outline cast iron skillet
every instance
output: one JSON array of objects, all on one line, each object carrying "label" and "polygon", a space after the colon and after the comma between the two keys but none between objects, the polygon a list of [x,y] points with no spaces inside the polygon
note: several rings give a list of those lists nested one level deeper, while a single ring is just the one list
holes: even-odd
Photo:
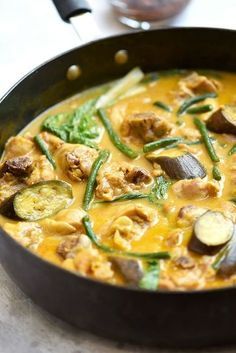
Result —
[{"label": "cast iron skillet", "polygon": [[[51,264],[39,258],[20,245],[3,231],[0,231],[0,259],[4,268],[10,276],[33,301],[55,315],[74,325],[100,335],[118,340],[145,344],[178,347],[200,346],[218,344],[235,343],[236,288],[187,292],[171,292],[163,291],[153,292],[131,289],[109,285],[75,275]],[[2,149],[8,137],[17,133],[37,115],[52,105],[89,87],[120,77],[133,67],[139,66],[145,71],[149,71],[173,68],[203,68],[236,71],[236,50],[234,50],[236,39],[236,32],[228,30],[195,28],[178,28],[128,34],[101,40],[70,51],[44,64],[29,74],[6,94],[0,103],[0,142]],[[73,64],[79,64],[83,73],[77,80],[69,81],[66,77],[67,68]],[[129,60],[125,65],[119,65],[114,62],[114,55],[120,49],[128,50]]]}]

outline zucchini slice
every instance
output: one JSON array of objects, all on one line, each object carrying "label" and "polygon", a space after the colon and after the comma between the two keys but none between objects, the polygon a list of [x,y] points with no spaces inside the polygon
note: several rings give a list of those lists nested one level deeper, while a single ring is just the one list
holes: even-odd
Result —
[{"label": "zucchini slice", "polygon": [[18,192],[16,194],[13,201],[13,205],[15,213],[20,219],[27,221],[35,221],[51,216],[55,214],[61,210],[68,207],[72,203],[73,199],[73,195],[71,185],[63,181],[55,180],[50,180],[48,181],[43,181],[22,189]]},{"label": "zucchini slice", "polygon": [[211,115],[206,124],[208,129],[211,131],[218,133],[227,133],[236,135],[236,105],[226,105],[220,108]]},{"label": "zucchini slice", "polygon": [[213,255],[219,251],[232,237],[234,232],[234,225],[232,221],[228,218],[224,216],[221,212],[215,211],[208,211],[197,219],[194,225],[193,234],[189,244],[188,245],[189,250],[202,254]]}]

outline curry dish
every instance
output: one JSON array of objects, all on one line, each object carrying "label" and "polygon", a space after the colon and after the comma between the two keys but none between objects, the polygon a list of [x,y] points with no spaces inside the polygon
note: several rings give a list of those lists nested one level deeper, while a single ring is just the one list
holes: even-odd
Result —
[{"label": "curry dish", "polygon": [[53,107],[37,118],[18,135],[10,138],[6,143],[0,166],[0,223],[2,228],[23,245],[42,258],[77,274],[112,284],[124,285],[150,290],[191,290],[229,286],[236,284],[236,235],[235,231],[236,209],[236,74],[226,72],[173,70],[144,74],[139,68],[135,68],[120,80],[88,90]]}]

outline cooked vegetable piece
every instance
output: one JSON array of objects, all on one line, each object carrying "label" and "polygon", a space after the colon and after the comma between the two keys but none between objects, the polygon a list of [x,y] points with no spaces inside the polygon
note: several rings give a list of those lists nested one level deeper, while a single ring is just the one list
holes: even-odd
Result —
[{"label": "cooked vegetable piece", "polygon": [[146,268],[144,276],[142,278],[139,283],[139,287],[143,289],[152,290],[156,290],[158,285],[159,280],[160,268],[159,262],[155,260],[149,261],[147,261],[147,268]]},{"label": "cooked vegetable piece", "polygon": [[213,162],[219,162],[220,160],[216,153],[215,149],[212,143],[212,141],[208,133],[206,126],[200,119],[196,118],[195,117],[194,122],[196,126],[199,130],[201,134],[203,141],[210,157]]},{"label": "cooked vegetable piece", "polygon": [[90,220],[88,216],[85,216],[82,221],[87,235],[90,239],[98,248],[107,253],[115,254],[117,255],[137,258],[149,260],[162,259],[169,259],[170,257],[169,253],[165,251],[161,252],[147,253],[127,252],[120,251],[110,247],[101,243],[100,242],[93,230],[92,227]]},{"label": "cooked vegetable piece", "polygon": [[125,257],[115,256],[110,256],[109,258],[115,266],[117,266],[119,270],[124,277],[127,281],[129,283],[134,285],[138,285],[144,274],[143,267],[141,261],[137,259],[123,258]]},{"label": "cooked vegetable piece", "polygon": [[95,186],[96,180],[97,175],[100,168],[107,160],[109,158],[110,152],[106,150],[101,150],[97,158],[94,162],[92,166],[91,172],[88,179],[86,186],[86,188],[83,200],[83,209],[87,211],[89,208],[91,201],[92,200]]},{"label": "cooked vegetable piece", "polygon": [[45,181],[34,184],[28,187],[24,188],[17,192],[14,198],[13,203],[14,210],[16,214],[20,219],[28,221],[36,221],[44,218],[49,217],[57,213],[61,210],[68,207],[73,202],[73,197],[71,185],[63,181],[55,180],[48,180],[50,181]]},{"label": "cooked vegetable piece", "polygon": [[56,164],[55,161],[52,156],[47,146],[47,145],[42,138],[38,135],[36,135],[34,139],[37,144],[41,150],[44,155],[45,155],[48,160],[52,165],[54,169],[56,168]]},{"label": "cooked vegetable piece", "polygon": [[210,105],[206,105],[198,106],[187,109],[187,113],[190,114],[200,114],[212,111],[214,107],[212,106],[214,105],[208,104]]},{"label": "cooked vegetable piece", "polygon": [[214,268],[217,270],[217,274],[221,277],[226,278],[236,273],[236,242],[233,235],[233,238],[225,248],[223,252],[222,250],[221,256],[215,264]]},{"label": "cooked vegetable piece", "polygon": [[180,137],[171,137],[169,138],[163,138],[156,141],[151,142],[144,145],[143,150],[144,153],[150,152],[155,150],[161,148],[171,145],[174,143],[178,142],[182,140]]},{"label": "cooked vegetable piece", "polygon": [[164,156],[156,157],[154,162],[158,163],[168,176],[172,179],[179,180],[185,179],[189,179],[198,178],[196,177],[204,178],[206,175],[206,171],[204,167],[198,160],[198,159],[191,154],[187,153],[180,156],[174,157]]},{"label": "cooked vegetable piece", "polygon": [[155,179],[154,185],[148,195],[148,200],[153,203],[159,203],[159,200],[167,199],[168,195],[168,189],[170,185],[170,181],[168,180],[163,176],[160,176]]},{"label": "cooked vegetable piece", "polygon": [[221,174],[220,170],[219,169],[216,165],[214,165],[212,171],[213,178],[218,181],[220,181],[222,177]]},{"label": "cooked vegetable piece", "polygon": [[138,83],[144,78],[144,75],[140,68],[135,68],[132,70],[125,76],[120,80],[109,90],[97,100],[96,105],[96,109],[104,108],[111,103],[118,97],[123,94],[127,91],[132,87],[133,87]]},{"label": "cooked vegetable piece", "polygon": [[223,133],[236,134],[236,105],[231,104],[233,105],[225,105],[214,112],[213,113],[207,121],[206,125],[208,129],[214,132],[219,133]]},{"label": "cooked vegetable piece", "polygon": [[120,137],[118,135],[113,128],[109,119],[106,113],[103,109],[99,109],[98,111],[98,115],[104,126],[111,140],[116,147],[124,154],[130,158],[133,159],[137,158],[138,154],[137,152],[133,150],[121,141]]},{"label": "cooked vegetable piece", "polygon": [[171,112],[172,110],[172,108],[165,103],[160,101],[156,101],[152,104],[155,106],[164,110],[168,112]]},{"label": "cooked vegetable piece", "polygon": [[205,254],[212,255],[219,251],[228,241],[232,238],[234,230],[234,224],[230,219],[225,217],[221,212],[215,211],[208,211],[197,219],[194,225],[193,234],[188,247],[190,250],[201,254]]},{"label": "cooked vegetable piece", "polygon": [[16,193],[14,194],[5,200],[0,204],[0,214],[6,217],[13,219],[18,219],[18,218],[15,212],[13,205],[14,198],[16,194]]},{"label": "cooked vegetable piece", "polygon": [[210,92],[202,95],[196,96],[188,99],[182,104],[178,110],[177,115],[180,115],[184,113],[188,108],[194,104],[198,103],[205,100],[205,99],[210,98],[216,98],[217,96],[218,95],[214,92]]},{"label": "cooked vegetable piece", "polygon": [[236,153],[236,144],[234,144],[232,148],[229,150],[228,155],[230,156]]},{"label": "cooked vegetable piece", "polygon": [[111,200],[105,200],[95,202],[97,203],[111,203],[116,202],[127,201],[137,199],[141,199],[148,198],[148,194],[138,193],[129,193],[117,197]]}]

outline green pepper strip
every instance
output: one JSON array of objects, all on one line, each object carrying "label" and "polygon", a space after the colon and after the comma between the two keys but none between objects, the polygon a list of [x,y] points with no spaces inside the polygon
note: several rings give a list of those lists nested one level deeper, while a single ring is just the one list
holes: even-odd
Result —
[{"label": "green pepper strip", "polygon": [[35,141],[42,152],[46,157],[53,167],[55,169],[56,169],[56,165],[55,161],[52,156],[44,140],[38,135],[37,134],[34,138],[34,142]]},{"label": "green pepper strip", "polygon": [[116,147],[118,149],[124,154],[129,157],[129,158],[134,159],[138,157],[138,153],[123,143],[120,138],[114,130],[108,117],[104,109],[98,109],[98,115],[106,130],[110,138],[110,139]]},{"label": "green pepper strip", "polygon": [[86,183],[86,188],[83,200],[83,209],[87,211],[88,210],[93,196],[95,184],[96,182],[96,178],[99,170],[102,165],[102,164],[106,162],[110,154],[110,152],[106,150],[101,150],[97,158],[94,162],[92,166],[90,175],[89,176],[87,184]]},{"label": "green pepper strip", "polygon": [[170,257],[169,253],[167,252],[163,252],[145,253],[127,252],[123,252],[115,249],[103,244],[102,245],[94,232],[92,228],[91,222],[88,216],[86,215],[82,220],[85,230],[87,235],[93,243],[95,245],[104,252],[117,255],[131,257],[149,260],[164,259],[169,259]]},{"label": "green pepper strip", "polygon": [[194,122],[196,126],[199,130],[201,134],[203,141],[210,157],[213,162],[219,162],[220,160],[216,153],[207,129],[205,124],[198,118],[194,118]]},{"label": "green pepper strip", "polygon": [[182,114],[191,106],[196,103],[203,101],[208,98],[216,98],[217,96],[217,94],[213,92],[209,92],[211,93],[208,93],[198,96],[187,99],[180,107],[177,112],[177,115],[181,115]]}]

